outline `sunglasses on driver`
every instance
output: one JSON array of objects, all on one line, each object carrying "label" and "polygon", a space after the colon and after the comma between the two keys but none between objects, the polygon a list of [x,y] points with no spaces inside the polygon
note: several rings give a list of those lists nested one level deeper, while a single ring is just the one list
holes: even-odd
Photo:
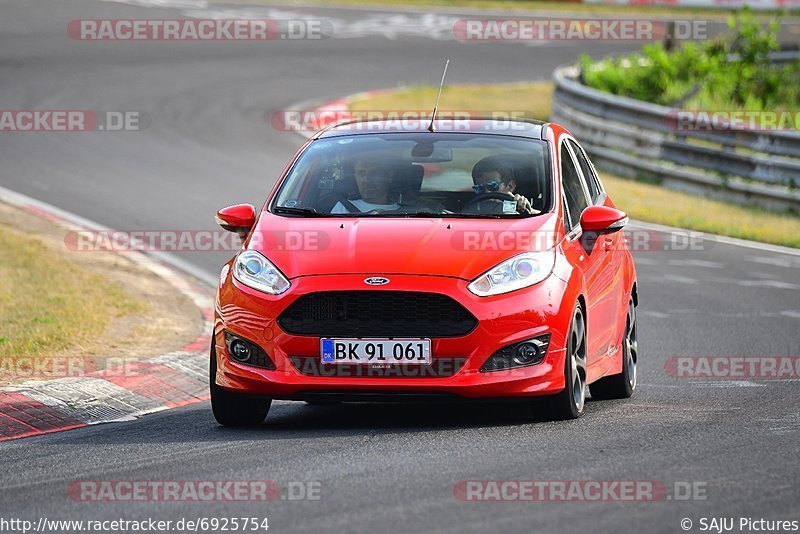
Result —
[{"label": "sunglasses on driver", "polygon": [[493,180],[488,182],[480,184],[476,184],[472,186],[473,191],[477,194],[482,194],[484,191],[489,192],[495,192],[499,190],[500,185],[500,181],[496,180]]}]

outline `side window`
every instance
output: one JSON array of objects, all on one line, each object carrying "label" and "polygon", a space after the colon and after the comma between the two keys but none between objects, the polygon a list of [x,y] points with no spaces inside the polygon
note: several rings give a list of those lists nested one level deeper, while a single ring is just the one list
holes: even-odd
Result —
[{"label": "side window", "polygon": [[562,183],[565,194],[568,211],[569,225],[570,230],[578,224],[583,211],[589,204],[581,177],[574,163],[565,143],[563,143],[560,150]]},{"label": "side window", "polygon": [[591,202],[594,204],[603,192],[597,177],[593,171],[585,154],[581,148],[573,140],[568,140],[573,152],[575,155],[584,177],[591,197]]}]

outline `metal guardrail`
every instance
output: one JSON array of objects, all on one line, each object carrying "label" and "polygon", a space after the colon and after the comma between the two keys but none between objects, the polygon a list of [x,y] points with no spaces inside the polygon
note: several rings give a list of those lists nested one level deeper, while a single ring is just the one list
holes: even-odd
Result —
[{"label": "metal guardrail", "polygon": [[675,126],[675,110],[665,107],[607,93],[587,87],[579,82],[579,69],[574,66],[561,66],[554,73],[555,88],[552,120],[566,126],[582,143],[597,166],[622,176],[659,182],[668,187],[706,194],[739,203],[759,205],[768,209],[792,209],[800,211],[800,131],[732,129],[728,131],[679,131]]},{"label": "metal guardrail", "polygon": [[[690,8],[719,9],[732,9],[737,7],[741,8],[746,3],[752,10],[778,10],[785,9],[789,6],[785,1],[779,0],[764,0],[745,2],[722,2],[718,0],[672,0],[668,3],[671,7]],[[633,6],[642,4],[641,0],[582,0],[584,4],[605,5],[611,4],[623,6]]]}]

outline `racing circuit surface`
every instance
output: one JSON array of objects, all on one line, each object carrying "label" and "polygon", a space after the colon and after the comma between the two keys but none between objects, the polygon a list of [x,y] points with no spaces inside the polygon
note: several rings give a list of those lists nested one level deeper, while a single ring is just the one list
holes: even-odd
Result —
[{"label": "racing circuit surface", "polygon": [[[265,425],[248,431],[218,427],[207,402],[123,422],[0,444],[0,517],[67,519],[179,519],[183,517],[267,517],[274,532],[680,532],[682,518],[723,517],[797,519],[800,490],[798,382],[792,381],[679,379],[664,370],[670,356],[797,356],[800,326],[800,255],[706,240],[697,250],[638,251],[640,373],[638,390],[629,401],[588,402],[584,418],[566,423],[530,423],[514,404],[308,406],[302,403],[275,402]],[[303,101],[334,99],[358,91],[438,81],[445,58],[451,59],[448,83],[495,82],[548,79],[553,69],[586,53],[599,56],[639,48],[638,43],[554,42],[531,46],[503,43],[459,43],[445,34],[459,15],[311,7],[255,7],[264,18],[331,17],[344,29],[341,37],[317,41],[274,41],[266,43],[96,42],[71,40],[65,32],[70,19],[171,17],[240,16],[239,8],[182,1],[179,8],[86,0],[0,0],[0,109],[140,110],[151,118],[141,132],[0,133],[0,184],[117,230],[215,229],[213,214],[227,204],[249,202],[259,206],[302,139],[271,127],[269,114]],[[264,503],[78,502],[66,490],[74,480],[257,480],[319,484],[321,499]],[[462,502],[453,495],[459,480],[580,480],[655,481],[665,486],[669,495],[656,502]],[[179,255],[212,282],[229,254],[193,252]],[[704,489],[686,501],[674,493],[675,482]]]}]

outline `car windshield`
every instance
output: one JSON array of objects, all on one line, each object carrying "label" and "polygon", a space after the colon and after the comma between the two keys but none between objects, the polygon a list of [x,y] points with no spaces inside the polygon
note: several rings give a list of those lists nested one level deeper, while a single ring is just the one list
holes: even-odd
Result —
[{"label": "car windshield", "polygon": [[551,185],[546,143],[538,140],[500,135],[460,133],[425,133],[357,134],[316,140],[302,153],[283,182],[271,207],[273,213],[292,216],[395,217],[430,216],[473,218],[513,218],[534,216],[549,210]]}]

